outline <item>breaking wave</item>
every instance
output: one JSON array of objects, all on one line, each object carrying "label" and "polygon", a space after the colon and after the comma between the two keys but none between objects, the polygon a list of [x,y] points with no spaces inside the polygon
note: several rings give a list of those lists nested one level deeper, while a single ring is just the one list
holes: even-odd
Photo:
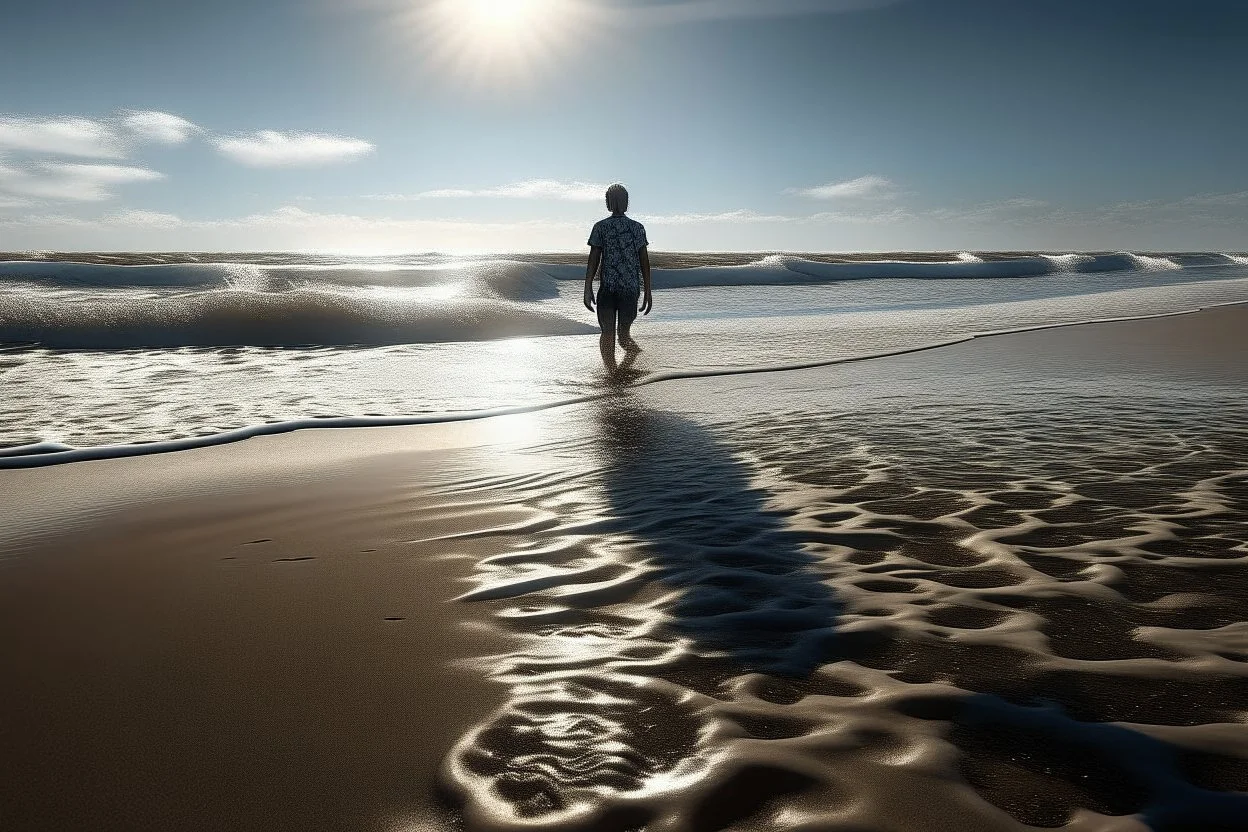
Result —
[{"label": "breaking wave", "polygon": [[551,274],[536,265],[503,260],[472,263],[405,267],[382,265],[260,265],[248,263],[197,263],[122,265],[72,262],[29,261],[0,262],[0,280],[25,282],[68,289],[99,288],[212,289],[237,289],[261,292],[280,292],[298,289],[395,287],[413,288],[455,285],[481,296],[530,301],[557,295]]},{"label": "breaking wave", "polygon": [[[560,296],[560,285],[584,277],[579,262],[543,263],[506,259],[414,262],[410,259],[393,262],[171,262],[132,264],[38,260],[0,262],[0,281],[9,291],[0,298],[0,342],[31,343],[54,349],[130,349],[205,346],[381,345],[581,334],[592,331],[590,327],[535,305]],[[733,265],[697,265],[691,258],[668,257],[681,268],[657,268],[653,279],[657,288],[794,286],[880,279],[1000,279],[1076,273],[1151,272],[1243,263],[1248,258],[1223,254],[1149,256],[1131,253],[978,255],[962,251],[948,260],[912,259],[869,260],[830,256],[818,259],[776,254]]]},{"label": "breaking wave", "polygon": [[[319,287],[423,287],[452,283],[468,285],[474,293],[514,300],[534,300],[557,295],[554,281],[580,279],[585,272],[580,264],[524,262],[502,259],[420,265],[356,264],[256,264],[241,262],[124,265],[57,261],[0,261],[0,281],[26,281],[69,288],[82,287],[238,288],[271,291]],[[1060,254],[1042,253],[987,258],[963,251],[947,261],[898,259],[874,260],[829,257],[818,259],[776,254],[738,265],[703,265],[655,269],[656,286],[681,287],[712,285],[766,285],[872,279],[1000,279],[1067,273],[1099,273],[1131,270],[1152,271],[1208,266],[1244,264],[1248,257],[1230,254],[1188,254],[1153,256],[1131,253]]]},{"label": "breaking wave", "polygon": [[462,298],[426,300],[383,293],[353,293],[300,289],[281,292],[219,290],[184,294],[144,301],[103,299],[84,303],[19,295],[0,300],[0,341],[38,344],[52,349],[123,349],[218,346],[379,345],[585,334],[597,331],[590,326],[550,312],[504,300]]}]

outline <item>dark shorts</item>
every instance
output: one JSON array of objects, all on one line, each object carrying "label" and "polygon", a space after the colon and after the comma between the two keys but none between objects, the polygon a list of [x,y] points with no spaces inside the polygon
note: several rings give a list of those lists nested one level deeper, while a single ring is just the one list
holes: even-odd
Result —
[{"label": "dark shorts", "polygon": [[603,331],[612,331],[618,326],[631,326],[638,314],[639,294],[618,293],[600,286],[598,290],[596,302],[597,310],[597,319]]}]

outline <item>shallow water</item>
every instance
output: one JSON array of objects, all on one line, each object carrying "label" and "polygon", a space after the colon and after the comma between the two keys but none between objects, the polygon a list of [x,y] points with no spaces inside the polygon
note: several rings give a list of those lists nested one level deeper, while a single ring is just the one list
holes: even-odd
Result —
[{"label": "shallow water", "polygon": [[[593,318],[580,304],[579,266],[566,261],[458,260],[432,256],[350,262],[288,255],[86,255],[88,262],[0,261],[0,375],[6,392],[0,404],[0,446],[95,447],[214,435],[248,426],[322,417],[403,416],[478,411],[559,401],[600,391],[602,379]],[[675,267],[656,271],[656,311],[634,330],[646,348],[636,368],[652,374],[808,363],[919,347],[992,331],[1108,317],[1150,315],[1248,299],[1248,266],[1232,255],[1010,255],[931,262],[934,256],[900,255],[885,261],[846,257],[669,256]]]},{"label": "shallow water", "polygon": [[865,365],[658,385],[535,416],[510,417],[511,451],[492,447],[473,476],[447,479],[441,496],[457,505],[507,505],[507,525],[445,540],[452,557],[458,542],[494,542],[463,602],[484,606],[515,648],[477,661],[478,670],[511,691],[509,702],[465,735],[447,762],[447,780],[473,829],[613,829],[1003,830],[1066,825],[1073,829],[1238,829],[1247,811],[1248,765],[1248,536],[1248,407],[1239,385],[1186,371],[1095,371],[1055,364],[1038,373],[1032,356],[956,348]]}]

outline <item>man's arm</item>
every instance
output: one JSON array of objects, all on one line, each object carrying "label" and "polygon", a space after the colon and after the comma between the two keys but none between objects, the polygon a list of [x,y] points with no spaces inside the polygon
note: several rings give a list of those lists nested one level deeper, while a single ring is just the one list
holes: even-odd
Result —
[{"label": "man's arm", "polygon": [[639,252],[640,263],[643,279],[643,287],[644,291],[641,309],[644,314],[648,315],[652,308],[651,267],[648,254],[648,246],[643,246]]},{"label": "man's arm", "polygon": [[593,280],[598,271],[601,262],[602,254],[602,248],[599,246],[591,246],[591,248],[585,276],[584,293],[584,305],[592,312],[594,310]]}]

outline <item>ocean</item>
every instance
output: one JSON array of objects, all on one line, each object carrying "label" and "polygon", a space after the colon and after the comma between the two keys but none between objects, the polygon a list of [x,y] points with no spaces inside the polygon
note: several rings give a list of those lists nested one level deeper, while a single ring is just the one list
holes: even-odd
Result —
[{"label": "ocean", "polygon": [[[441,421],[577,401],[599,395],[608,379],[597,350],[596,322],[581,304],[582,258],[570,255],[346,257],[291,254],[25,254],[0,255],[0,467],[16,467],[210,444],[297,428]],[[627,378],[636,384],[677,377],[805,366],[915,350],[981,335],[1096,320],[1162,315],[1248,300],[1248,256],[1223,253],[902,253],[883,255],[686,254],[654,256],[655,311],[633,329],[644,349]]]},{"label": "ocean", "polygon": [[[17,715],[2,747],[0,797],[14,828],[76,828],[98,817],[153,829],[219,825],[223,805],[235,827],[424,830],[993,830],[1240,830],[1248,813],[1248,535],[1248,406],[1244,316],[1248,299],[1248,257],[1217,253],[1015,254],[655,255],[655,311],[633,329],[644,351],[608,370],[581,295],[582,264],[573,255],[362,259],[269,254],[53,255],[0,262],[1,441],[0,471],[0,623],[9,630],[0,711]],[[312,428],[427,423],[411,430],[316,430]]]}]

